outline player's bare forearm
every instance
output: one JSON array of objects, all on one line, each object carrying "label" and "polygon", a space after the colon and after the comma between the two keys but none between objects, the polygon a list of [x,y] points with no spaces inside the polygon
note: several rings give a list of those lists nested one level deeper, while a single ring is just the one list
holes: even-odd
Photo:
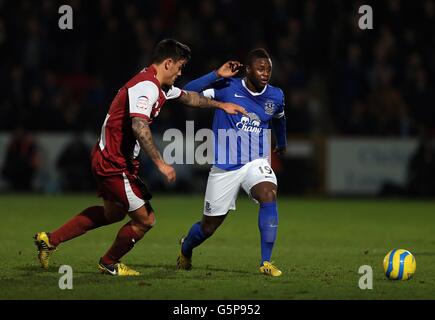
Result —
[{"label": "player's bare forearm", "polygon": [[202,108],[207,107],[218,108],[224,110],[226,113],[234,115],[239,113],[247,115],[246,110],[242,107],[238,105],[228,102],[220,102],[203,96],[195,92],[187,91],[186,94],[182,95],[179,99],[180,102],[189,106]]},{"label": "player's bare forearm", "polygon": [[207,107],[219,108],[221,105],[220,103],[216,101],[201,95],[196,92],[190,91],[186,91],[186,94],[182,95],[179,99],[180,102],[189,106],[202,108]]},{"label": "player's bare forearm", "polygon": [[133,117],[132,122],[132,127],[134,134],[142,149],[147,153],[154,163],[158,166],[164,163],[164,162],[160,153],[156,147],[153,140],[151,131],[148,122],[144,119],[137,117]]}]

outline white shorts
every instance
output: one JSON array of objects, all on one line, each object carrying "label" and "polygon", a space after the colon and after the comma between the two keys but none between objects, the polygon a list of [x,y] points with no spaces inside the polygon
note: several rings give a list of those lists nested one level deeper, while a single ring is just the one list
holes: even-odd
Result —
[{"label": "white shorts", "polygon": [[270,182],[277,185],[277,179],[267,159],[258,159],[248,163],[239,169],[232,171],[226,171],[213,166],[210,171],[207,184],[204,203],[204,209],[203,214],[209,216],[221,216],[226,214],[230,210],[235,210],[236,208],[235,204],[240,187],[242,187],[249,196],[255,201],[257,201],[251,197],[250,189],[261,182]]}]

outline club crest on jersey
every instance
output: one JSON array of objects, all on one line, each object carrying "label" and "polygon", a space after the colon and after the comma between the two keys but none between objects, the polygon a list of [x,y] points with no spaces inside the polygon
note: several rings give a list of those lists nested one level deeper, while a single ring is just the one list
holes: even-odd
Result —
[{"label": "club crest on jersey", "polygon": [[270,101],[266,101],[265,106],[265,113],[268,115],[273,115],[275,110],[275,106],[274,102],[269,100]]},{"label": "club crest on jersey", "polygon": [[149,101],[149,100],[146,96],[142,96],[138,98],[137,103],[138,104],[136,104],[138,108],[143,109],[147,109]]}]

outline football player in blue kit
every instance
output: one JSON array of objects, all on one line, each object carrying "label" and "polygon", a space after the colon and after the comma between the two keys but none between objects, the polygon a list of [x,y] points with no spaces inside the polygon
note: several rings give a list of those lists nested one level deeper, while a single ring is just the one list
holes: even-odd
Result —
[{"label": "football player in blue kit", "polygon": [[246,109],[249,115],[230,115],[218,110],[214,114],[213,127],[215,148],[214,163],[209,174],[205,196],[202,220],[191,227],[186,237],[181,238],[181,251],[177,260],[178,269],[190,270],[192,266],[192,251],[213,234],[225,219],[230,209],[235,211],[235,203],[240,187],[259,205],[258,222],[261,241],[261,252],[260,273],[272,276],[279,276],[283,273],[271,262],[272,251],[277,235],[278,219],[277,196],[277,180],[269,162],[270,152],[270,123],[273,126],[277,144],[274,153],[282,154],[286,148],[286,126],[284,110],[284,95],[282,90],[269,84],[272,72],[272,60],[265,49],[254,49],[248,55],[245,68],[246,75],[242,78],[234,77],[243,67],[238,61],[228,61],[218,69],[188,83],[183,89],[200,92],[205,96],[219,101],[237,103]]}]

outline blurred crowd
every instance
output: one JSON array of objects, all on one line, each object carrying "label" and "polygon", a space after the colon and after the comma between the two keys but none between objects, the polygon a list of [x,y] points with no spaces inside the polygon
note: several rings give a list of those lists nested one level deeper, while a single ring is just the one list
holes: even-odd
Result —
[{"label": "blurred crowd", "polygon": [[[171,37],[188,44],[192,50],[192,59],[176,83],[181,87],[189,81],[216,68],[229,59],[242,60],[252,48],[263,47],[270,51],[273,61],[272,84],[282,88],[286,96],[287,131],[292,137],[344,136],[420,137],[421,146],[408,165],[408,186],[385,185],[384,194],[404,194],[427,195],[428,190],[434,190],[435,146],[424,141],[433,141],[435,134],[435,0],[406,1],[402,0],[353,1],[345,0],[273,0],[257,2],[234,0],[206,0],[196,1],[164,0],[154,1],[132,0],[119,1],[111,0],[0,0],[0,132],[12,132],[1,172],[13,190],[30,190],[42,165],[41,152],[33,139],[33,132],[71,132],[73,138],[60,153],[55,165],[60,174],[60,189],[65,190],[88,190],[94,188],[89,166],[89,147],[79,135],[84,132],[98,136],[109,105],[119,88],[136,73],[149,64],[153,48],[161,39]],[[213,112],[197,111],[170,102],[152,125],[156,133],[168,128],[185,129],[185,120],[195,120],[195,128],[210,127]],[[287,177],[294,187],[291,192],[307,192],[309,173],[318,178],[318,174],[304,162],[300,165],[300,177]],[[372,5],[374,16],[374,30],[359,29],[359,6]],[[179,187],[186,191],[201,182],[192,183],[192,177],[201,176],[188,166],[177,168],[180,179]],[[73,30],[61,30],[57,24],[61,15],[57,10],[66,3],[73,8]],[[148,175],[148,179],[156,190],[162,179]],[[144,168],[153,167],[144,159]]]},{"label": "blurred crowd", "polygon": [[[193,51],[192,60],[178,81],[179,87],[194,78],[215,68],[228,59],[242,59],[249,50],[256,47],[266,47],[273,57],[274,67],[272,83],[285,90],[287,106],[286,110],[289,134],[377,135],[406,137],[435,131],[434,92],[435,58],[435,0],[412,1],[388,0],[383,1],[313,0],[296,1],[276,0],[256,2],[229,0],[212,0],[192,1],[170,0],[151,1],[133,0],[120,1],[108,0],[79,1],[29,0],[0,0],[0,116],[0,131],[9,131],[19,126],[35,131],[87,131],[98,133],[111,100],[119,88],[133,75],[148,64],[154,45],[163,38],[172,37],[188,44]],[[211,114],[170,105],[161,114],[153,127],[183,127],[185,118],[198,121],[200,126],[210,125]],[[374,12],[374,30],[360,30],[358,8],[364,4],[371,4]],[[58,7],[67,3],[73,7],[73,30],[61,30],[58,26]],[[181,112],[185,113],[185,117],[175,116]]]}]

